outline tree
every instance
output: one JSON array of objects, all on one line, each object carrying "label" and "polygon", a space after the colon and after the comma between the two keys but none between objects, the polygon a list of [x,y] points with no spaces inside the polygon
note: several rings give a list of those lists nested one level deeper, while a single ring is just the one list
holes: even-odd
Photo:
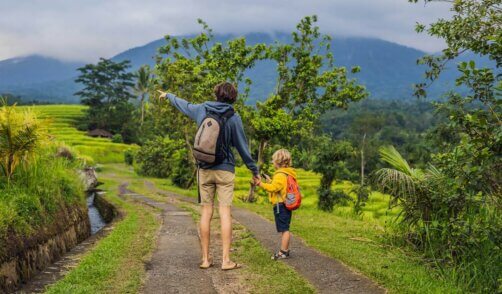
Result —
[{"label": "tree", "polygon": [[459,74],[455,84],[467,90],[466,95],[453,92],[448,93],[446,102],[436,104],[436,110],[447,118],[440,131],[452,134],[432,157],[431,167],[424,171],[411,169],[403,159],[391,150],[383,150],[382,157],[395,169],[379,171],[381,186],[389,188],[393,196],[411,203],[402,207],[406,222],[411,229],[406,234],[411,237],[412,243],[426,254],[433,257],[440,266],[448,262],[455,267],[455,274],[469,291],[494,292],[500,289],[500,282],[502,257],[500,251],[502,224],[500,217],[502,198],[500,180],[502,176],[502,125],[500,120],[502,83],[500,69],[502,62],[502,31],[500,26],[502,22],[502,9],[500,0],[460,0],[449,1],[453,15],[449,20],[441,19],[427,26],[417,24],[417,32],[427,31],[429,35],[443,39],[447,45],[440,56],[426,56],[418,62],[427,66],[426,75],[427,81],[416,85],[416,96],[425,96],[427,87],[440,77],[447,64],[466,52],[487,56],[495,64],[478,69],[474,61],[458,63],[457,67]]},{"label": "tree", "polygon": [[422,32],[426,30],[430,35],[444,39],[447,45],[440,56],[426,56],[419,61],[430,68],[425,72],[429,82],[418,84],[416,95],[426,95],[426,87],[438,78],[447,64],[465,52],[471,52],[484,55],[496,63],[491,67],[477,68],[474,61],[460,62],[457,67],[460,74],[456,81],[457,86],[462,86],[468,89],[466,96],[454,92],[448,93],[448,100],[444,103],[437,103],[436,107],[438,111],[448,117],[448,121],[441,127],[451,133],[456,135],[456,139],[446,144],[441,152],[432,156],[437,166],[447,175],[458,180],[460,193],[483,193],[500,205],[502,192],[500,183],[502,162],[500,155],[502,151],[502,124],[500,119],[502,83],[500,69],[502,62],[502,31],[500,27],[502,20],[502,12],[501,2],[496,0],[464,0],[452,2],[452,10],[454,14],[451,20],[440,20],[432,24],[427,28],[422,24],[417,25],[417,31]]},{"label": "tree", "polygon": [[121,133],[125,142],[130,142],[132,137],[134,137],[134,127],[132,124],[132,114],[134,107],[129,101],[134,98],[130,90],[134,85],[132,81],[134,74],[126,71],[130,66],[129,60],[117,63],[107,59],[101,58],[97,64],[88,64],[78,69],[81,73],[76,82],[84,84],[84,88],[74,94],[81,97],[81,103],[88,106],[87,114],[86,118],[89,129],[100,128],[108,130],[114,133]]},{"label": "tree", "polygon": [[140,100],[141,114],[141,125],[143,125],[145,112],[145,100],[150,88],[152,79],[149,66],[145,65],[145,66],[140,67],[136,74],[136,83],[134,89],[135,94],[139,96]]},{"label": "tree", "polygon": [[[247,87],[239,95],[239,100],[234,107],[242,109],[242,101],[246,99],[249,92],[250,81],[244,78],[245,71],[254,66],[255,62],[265,57],[266,46],[262,44],[251,46],[247,44],[245,38],[236,38],[228,41],[224,44],[215,41],[211,29],[200,19],[199,23],[203,26],[203,32],[193,37],[180,39],[166,36],[167,44],[160,48],[155,73],[155,87],[164,89],[188,100],[193,103],[201,103],[213,96],[212,88],[221,81],[228,81],[236,85],[243,84]],[[191,150],[195,133],[195,124],[186,117],[162,101],[153,101],[151,112],[153,119],[153,123],[157,130],[162,130],[164,135],[168,134],[171,138],[184,140],[187,154],[191,154]],[[195,174],[195,160],[190,156],[191,161],[192,179]],[[155,97],[156,93],[151,93],[150,97]]]},{"label": "tree", "polygon": [[318,191],[319,198],[318,207],[323,210],[327,211],[331,211],[335,202],[333,198],[334,193],[331,188],[332,184],[335,179],[346,179],[351,176],[346,164],[347,160],[354,155],[354,151],[350,142],[344,141],[334,141],[325,138],[320,142],[316,154],[316,158],[313,164],[313,170],[321,174],[322,175],[320,185]]},{"label": "tree", "polygon": [[[335,107],[346,108],[350,102],[358,101],[365,98],[367,94],[363,86],[357,84],[355,80],[348,78],[345,67],[338,67],[334,65],[334,58],[329,51],[331,44],[331,37],[319,33],[319,27],[315,25],[317,21],[317,15],[304,17],[297,26],[297,30],[292,33],[292,41],[288,44],[278,44],[272,45],[269,51],[269,57],[277,63],[278,78],[274,94],[270,96],[264,104],[262,117],[273,116],[282,111],[289,115],[292,122],[285,125],[282,129],[288,132],[291,136],[307,137],[317,128],[320,116],[328,110]],[[269,135],[257,137],[261,145],[267,142]],[[350,70],[354,73],[359,72],[359,67],[355,67]],[[260,106],[257,111],[261,111]]]},{"label": "tree", "polygon": [[[265,149],[272,138],[284,145],[297,145],[299,141],[312,137],[312,133],[318,129],[320,115],[335,107],[346,108],[350,102],[359,101],[367,95],[363,86],[357,84],[355,80],[348,78],[345,67],[335,67],[333,56],[329,51],[331,44],[331,37],[319,33],[319,27],[315,25],[317,21],[317,15],[304,17],[291,35],[292,39],[290,43],[284,44],[276,43],[268,48],[268,57],[277,63],[278,77],[274,93],[270,95],[264,103],[257,103],[256,113],[251,122],[253,129],[253,137],[259,142],[258,155],[258,164],[262,169]],[[252,185],[247,199],[253,199],[254,190]],[[356,67],[352,69],[352,73],[357,73],[360,69]]]}]

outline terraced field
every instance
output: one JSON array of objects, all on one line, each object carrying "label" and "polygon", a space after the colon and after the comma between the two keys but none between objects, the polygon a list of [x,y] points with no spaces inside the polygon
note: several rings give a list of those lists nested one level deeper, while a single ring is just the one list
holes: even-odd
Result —
[{"label": "terraced field", "polygon": [[75,124],[76,120],[83,116],[86,107],[79,105],[43,105],[31,107],[38,114],[39,118],[48,120],[50,122],[49,129],[49,133],[59,142],[63,143],[83,156],[90,157],[95,163],[114,163],[123,162],[123,152],[128,149],[133,148],[137,146],[118,143],[113,143],[110,139],[102,138],[94,138],[87,136],[85,131],[80,131],[75,128]]}]

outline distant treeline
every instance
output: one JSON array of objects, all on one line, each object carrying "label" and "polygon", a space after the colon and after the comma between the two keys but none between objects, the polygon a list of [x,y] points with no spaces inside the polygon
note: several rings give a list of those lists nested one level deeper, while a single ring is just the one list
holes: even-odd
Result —
[{"label": "distant treeline", "polygon": [[27,100],[15,95],[8,93],[0,93],[0,98],[1,96],[3,101],[8,105],[15,105],[13,104],[20,105],[36,105],[57,104],[64,104],[52,101],[46,101],[34,99],[32,100]]}]

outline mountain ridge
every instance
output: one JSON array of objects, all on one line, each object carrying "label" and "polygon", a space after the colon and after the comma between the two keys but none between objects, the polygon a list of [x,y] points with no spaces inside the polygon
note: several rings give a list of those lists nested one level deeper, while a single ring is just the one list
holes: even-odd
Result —
[{"label": "mountain ridge", "polygon": [[[354,76],[360,83],[366,86],[372,98],[383,99],[408,99],[412,97],[412,84],[422,82],[425,67],[416,65],[416,60],[427,53],[417,49],[374,38],[354,37],[335,37],[332,42],[332,50],[336,65],[345,67],[360,66],[362,71]],[[23,99],[30,100],[35,99],[52,102],[79,103],[78,98],[72,95],[81,87],[72,81],[78,75],[77,68],[85,64],[77,62],[67,62],[52,58],[39,55],[24,56],[0,61],[0,93],[9,93],[22,96]],[[249,103],[265,99],[273,89],[275,78],[275,64],[270,61],[260,63],[246,73],[254,82]],[[154,65],[154,57],[159,47],[166,43],[162,38],[123,51],[110,58],[114,61],[131,60],[131,70],[135,70],[144,64]],[[269,44],[277,40],[284,42],[290,38],[288,34],[282,33],[267,34],[263,33],[251,33],[243,35],[249,44],[264,43]],[[445,78],[434,84],[429,90],[430,96],[436,99],[448,88],[453,87],[454,71],[445,72]],[[237,35],[215,35],[215,42],[223,42]]]}]

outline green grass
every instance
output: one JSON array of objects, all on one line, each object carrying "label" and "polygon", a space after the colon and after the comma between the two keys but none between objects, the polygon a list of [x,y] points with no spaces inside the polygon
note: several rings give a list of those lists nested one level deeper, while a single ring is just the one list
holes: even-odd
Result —
[{"label": "green grass", "polygon": [[[119,143],[113,143],[110,139],[102,138],[94,138],[87,136],[85,131],[80,131],[76,129],[74,125],[78,119],[83,117],[85,113],[86,107],[81,105],[38,105],[36,106],[30,106],[37,114],[39,118],[48,120],[50,123],[49,130],[49,134],[53,136],[54,140],[65,144],[71,147],[71,149],[82,155],[90,157],[97,163],[116,163],[124,161],[124,151],[128,149],[136,149],[138,146]],[[21,109],[27,106],[19,107]]]},{"label": "green grass", "polygon": [[118,222],[112,232],[98,243],[82,260],[76,268],[72,270],[62,279],[48,289],[46,293],[137,293],[141,285],[145,274],[144,263],[149,257],[155,245],[155,237],[160,224],[152,208],[147,207],[123,200],[116,195],[116,190],[119,183],[116,177],[101,173],[101,180],[106,183],[103,188],[107,193],[105,197],[125,213],[124,219]]},{"label": "green grass", "polygon": [[44,226],[53,223],[56,214],[62,211],[62,207],[76,205],[85,206],[85,199],[82,184],[75,170],[76,164],[63,158],[53,158],[54,148],[47,148],[38,151],[29,164],[19,166],[13,176],[12,182],[8,184],[5,178],[0,178],[0,257],[4,248],[1,244],[9,231],[26,236],[30,236]]}]

